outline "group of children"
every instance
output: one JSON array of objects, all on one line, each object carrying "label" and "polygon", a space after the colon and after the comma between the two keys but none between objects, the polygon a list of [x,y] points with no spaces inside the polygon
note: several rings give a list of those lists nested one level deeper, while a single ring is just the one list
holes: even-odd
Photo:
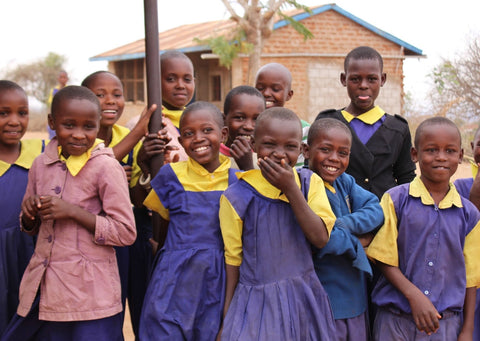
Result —
[{"label": "group of children", "polygon": [[[283,106],[293,95],[291,74],[282,64],[270,63],[258,70],[254,86],[237,86],[226,95],[223,114],[215,105],[201,101],[190,103],[195,87],[193,64],[183,53],[168,51],[161,56],[163,129],[154,135],[146,132],[147,123],[156,106],[146,109],[131,132],[116,124],[124,105],[122,84],[114,74],[102,70],[87,77],[80,86],[67,86],[54,96],[48,122],[57,135],[50,142],[21,140],[28,123],[28,102],[24,90],[13,82],[0,80],[0,188],[3,211],[0,235],[2,277],[0,281],[0,340],[122,340],[123,309],[128,298],[135,335],[140,340],[417,340],[480,340],[480,312],[475,313],[476,287],[480,287],[480,212],[480,177],[476,171],[473,179],[450,181],[463,157],[459,130],[451,120],[437,117],[425,120],[416,130],[413,148],[407,122],[402,117],[387,114],[374,103],[386,79],[381,55],[371,47],[359,47],[348,53],[340,79],[352,100],[345,109],[322,111],[311,125],[301,121],[295,113]],[[151,211],[158,213],[161,226],[168,226],[166,238],[153,257]],[[165,163],[153,178],[149,160],[162,153]],[[480,132],[472,145],[476,162],[480,162]],[[421,173],[415,177],[415,162]]]}]

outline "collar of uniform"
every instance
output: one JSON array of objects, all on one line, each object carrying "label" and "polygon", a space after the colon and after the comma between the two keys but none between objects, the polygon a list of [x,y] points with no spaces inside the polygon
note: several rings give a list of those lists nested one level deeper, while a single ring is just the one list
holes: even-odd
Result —
[{"label": "collar of uniform", "polygon": [[472,177],[475,179],[478,172],[478,166],[472,159],[470,162],[471,167]]},{"label": "collar of uniform", "polygon": [[[221,173],[230,168],[231,163],[229,158],[223,155],[219,154],[219,156],[220,166],[218,167],[212,172],[211,173],[207,170],[201,165],[193,159],[194,158],[189,157],[187,162],[189,168],[202,177],[214,175],[217,173]],[[174,164],[173,162],[172,167],[174,167],[175,163]]]},{"label": "collar of uniform", "polygon": [[168,109],[163,106],[162,107],[162,113],[165,114],[166,117],[170,119],[175,126],[175,127],[179,128],[179,124],[180,118],[182,114],[184,109],[172,110]]},{"label": "collar of uniform", "polygon": [[[281,200],[287,202],[289,202],[285,194],[281,192],[281,190],[271,184],[266,180],[258,169],[254,169],[241,173],[237,173],[237,177],[245,181],[253,187],[262,195],[268,198],[273,199]],[[298,174],[295,168],[293,170],[295,177],[295,181],[300,189],[300,182]]]},{"label": "collar of uniform", "polygon": [[121,126],[117,124],[114,124],[112,127],[112,137],[109,147],[112,147],[118,144],[124,137],[130,133],[130,131],[128,128]]},{"label": "collar of uniform", "polygon": [[350,123],[354,118],[358,119],[367,124],[372,125],[378,121],[379,119],[385,115],[385,111],[378,106],[375,106],[375,107],[368,111],[360,115],[356,116],[355,116],[344,110],[341,111],[342,114],[346,121]]},{"label": "collar of uniform", "polygon": [[[418,176],[410,183],[409,194],[414,197],[419,197],[424,205],[435,205],[434,201],[421,179]],[[454,185],[451,182],[449,185],[450,189],[445,196],[441,201],[438,206],[441,209],[451,208],[454,204],[457,207],[463,207],[460,196],[457,191]]]},{"label": "collar of uniform", "polygon": [[[20,141],[20,154],[14,164],[21,167],[25,169],[30,169],[34,159],[42,152],[43,143],[47,144],[49,142],[37,139],[33,139],[31,140],[24,140]],[[11,167],[11,164],[5,162],[0,160],[0,177]]]},{"label": "collar of uniform", "polygon": [[325,181],[323,181],[324,183],[325,188],[327,189],[334,194],[336,194],[336,190],[335,190],[334,186],[331,185]]},{"label": "collar of uniform", "polygon": [[98,145],[104,141],[100,139],[96,139],[92,147],[82,154],[77,156],[71,155],[67,158],[66,158],[61,155],[61,146],[57,146],[59,159],[65,163],[68,169],[72,176],[76,176],[85,165],[90,158],[92,150]]}]

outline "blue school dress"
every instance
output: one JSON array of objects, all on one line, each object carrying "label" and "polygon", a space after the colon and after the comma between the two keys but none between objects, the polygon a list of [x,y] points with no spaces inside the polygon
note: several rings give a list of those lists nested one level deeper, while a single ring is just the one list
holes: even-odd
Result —
[{"label": "blue school dress", "polygon": [[[149,285],[145,297],[140,323],[140,340],[214,340],[220,328],[224,302],[225,278],[224,248],[220,230],[218,214],[220,196],[228,185],[236,181],[235,170],[230,168],[230,159],[220,155],[221,165],[211,174],[192,159],[163,166],[151,183],[153,190],[146,199],[145,205],[158,213],[165,219],[169,220],[168,233],[163,247],[159,252]],[[152,197],[158,201],[152,205]]]},{"label": "blue school dress", "polygon": [[21,206],[28,180],[28,173],[33,161],[43,150],[45,146],[45,141],[41,140],[23,140],[21,143],[21,149],[20,154],[15,163],[11,165],[0,160],[0,275],[0,336],[7,326],[10,319],[15,315],[18,304],[18,295],[20,282],[24,271],[34,250],[34,239],[26,234],[20,231],[20,226],[19,217],[21,210]]},{"label": "blue school dress", "polygon": [[[277,188],[268,183],[259,170],[251,170],[240,175],[241,180],[227,189],[221,199],[220,217],[222,232],[226,246],[226,263],[237,267],[236,257],[230,258],[230,246],[234,250],[240,249],[241,254],[238,283],[223,324],[222,340],[321,340],[330,341],[335,340],[335,323],[327,295],[314,270],[310,245],[297,222],[288,200]],[[297,183],[302,190],[310,206],[324,221],[330,232],[335,218],[329,206],[322,180],[308,169],[303,169],[298,172]],[[239,239],[233,234],[240,234],[241,245],[233,246],[230,240]]]}]

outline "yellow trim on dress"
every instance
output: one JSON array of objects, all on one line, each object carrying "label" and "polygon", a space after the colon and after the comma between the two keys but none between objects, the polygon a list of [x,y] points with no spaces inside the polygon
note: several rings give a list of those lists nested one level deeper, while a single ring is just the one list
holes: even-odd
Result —
[{"label": "yellow trim on dress", "polygon": [[162,112],[166,117],[170,119],[177,129],[178,127],[179,129],[179,124],[180,118],[182,114],[184,109],[172,110],[168,109],[163,106],[162,107]]},{"label": "yellow trim on dress", "polygon": [[87,163],[91,155],[92,150],[98,145],[104,141],[100,139],[95,139],[93,146],[84,153],[80,155],[70,155],[67,159],[61,154],[62,150],[62,146],[58,146],[58,152],[60,160],[65,162],[67,168],[72,176],[76,176]]},{"label": "yellow trim on dress", "polygon": [[[36,157],[41,154],[43,145],[42,141],[44,141],[45,146],[48,144],[49,140],[33,139],[20,140],[20,155],[14,163],[16,165],[29,170],[33,162]],[[6,173],[12,164],[0,160],[0,176]]]}]

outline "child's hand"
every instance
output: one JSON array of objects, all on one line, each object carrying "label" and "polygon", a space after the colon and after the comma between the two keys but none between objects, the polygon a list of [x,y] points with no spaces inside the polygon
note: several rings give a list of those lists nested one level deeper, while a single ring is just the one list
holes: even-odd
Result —
[{"label": "child's hand", "polygon": [[123,168],[126,174],[127,179],[128,183],[130,183],[132,174],[132,166],[128,165],[123,165]]},{"label": "child's hand", "polygon": [[473,341],[473,336],[471,332],[467,332],[462,330],[459,334],[457,341]]},{"label": "child's hand", "polygon": [[174,152],[179,150],[178,146],[169,145],[171,146],[166,146],[164,156],[164,164],[178,162],[180,158],[180,154],[178,153],[174,153]]},{"label": "child's hand", "polygon": [[294,186],[297,186],[295,182],[294,174],[291,167],[285,162],[285,159],[282,159],[280,164],[275,163],[272,159],[267,157],[258,160],[259,167],[263,175],[269,183],[276,187],[285,193]]},{"label": "child's hand", "polygon": [[150,174],[150,159],[157,155],[164,154],[166,145],[171,139],[165,129],[161,129],[157,134],[150,134],[146,135],[145,139],[138,153],[137,158],[137,163],[142,170],[143,174]]},{"label": "child's hand", "polygon": [[39,214],[42,220],[50,220],[63,219],[70,218],[70,214],[72,210],[72,205],[60,198],[51,196],[40,196],[41,206],[39,210]]},{"label": "child's hand", "polygon": [[436,309],[430,300],[419,290],[409,301],[410,306],[412,310],[412,315],[418,330],[423,331],[429,335],[436,332],[439,327],[439,319],[441,319],[441,316]]},{"label": "child's hand", "polygon": [[135,126],[132,130],[138,131],[142,131],[143,136],[148,134],[148,127],[150,119],[153,113],[157,108],[157,104],[153,104],[150,108],[145,107],[141,114],[139,119]]},{"label": "child's hand", "polygon": [[252,148],[250,141],[244,136],[238,136],[232,143],[230,147],[230,151],[232,156],[241,170],[248,170],[253,169]]},{"label": "child's hand", "polygon": [[31,221],[35,220],[37,216],[42,204],[41,203],[40,196],[36,195],[27,198],[23,201],[21,209],[23,214],[25,218],[31,220]]}]

